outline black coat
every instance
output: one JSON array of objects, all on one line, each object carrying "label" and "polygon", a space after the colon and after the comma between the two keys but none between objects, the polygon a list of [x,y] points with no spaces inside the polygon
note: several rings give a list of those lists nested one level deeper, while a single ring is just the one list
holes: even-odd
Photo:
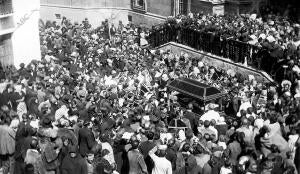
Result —
[{"label": "black coat", "polygon": [[78,136],[79,152],[82,156],[86,156],[87,153],[90,152],[96,143],[93,132],[91,132],[93,131],[87,128],[81,128],[80,130],[79,128]]},{"label": "black coat", "polygon": [[193,130],[193,133],[197,135],[198,131],[197,129],[198,123],[197,118],[195,113],[188,111],[186,112],[184,117],[188,119],[189,120],[191,125],[191,129]]},{"label": "black coat", "polygon": [[64,174],[87,174],[88,172],[87,163],[85,159],[83,158],[78,154],[75,158],[70,157],[70,155],[67,155],[63,160],[61,166],[61,173]]}]

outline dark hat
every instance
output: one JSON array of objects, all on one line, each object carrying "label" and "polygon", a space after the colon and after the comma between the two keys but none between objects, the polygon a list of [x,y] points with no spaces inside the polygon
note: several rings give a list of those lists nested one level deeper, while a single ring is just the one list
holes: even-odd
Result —
[{"label": "dark hat", "polygon": [[69,153],[77,153],[77,147],[75,146],[71,146],[69,149]]},{"label": "dark hat", "polygon": [[51,119],[47,117],[43,119],[42,122],[42,126],[45,127],[51,127]]}]

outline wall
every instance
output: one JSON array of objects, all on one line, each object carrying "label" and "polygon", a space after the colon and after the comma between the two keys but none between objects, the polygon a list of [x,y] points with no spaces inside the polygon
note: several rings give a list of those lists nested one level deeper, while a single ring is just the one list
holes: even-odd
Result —
[{"label": "wall", "polygon": [[172,15],[172,0],[147,0],[147,13],[142,13],[136,12],[131,9],[131,0],[41,0],[41,9],[40,11],[41,19],[45,21],[48,20],[57,20],[54,14],[61,14],[61,17],[65,16],[73,21],[81,22],[84,18],[88,18],[90,22],[93,26],[98,26],[103,20],[107,19],[116,24],[121,20],[124,24],[128,24],[128,15],[132,16],[133,22],[137,24],[144,24],[148,26],[155,24],[160,23],[164,21],[166,17]]},{"label": "wall", "polygon": [[14,14],[14,20],[16,24],[16,29],[12,35],[12,40],[14,58],[13,63],[17,68],[21,63],[29,64],[33,59],[39,60],[41,59],[40,46],[39,31],[38,22],[40,17],[39,10],[40,5],[39,0],[25,0],[27,1],[19,0],[13,0],[13,5],[15,13]]},{"label": "wall", "polygon": [[130,10],[127,14],[132,16],[132,22],[136,24],[146,25],[146,26],[150,27],[157,24],[161,23],[165,21],[165,18],[159,17],[155,15],[151,14],[142,14],[131,11]]},{"label": "wall", "polygon": [[11,34],[7,34],[5,35],[0,35],[0,62],[2,65],[6,65],[13,64],[13,52],[12,47]]},{"label": "wall", "polygon": [[196,57],[198,58],[209,65],[209,66],[218,67],[226,70],[231,69],[242,74],[243,77],[247,79],[248,75],[252,75],[260,82],[264,81],[267,82],[273,82],[273,79],[265,73],[261,71],[259,71],[250,67],[246,67],[240,64],[234,63],[231,60],[224,58],[212,55],[211,54],[196,50],[184,45],[173,42],[170,42],[159,47],[160,49],[165,50],[169,50],[174,53],[179,55],[183,53],[186,53],[192,57]]},{"label": "wall", "polygon": [[211,2],[209,2],[198,0],[191,0],[191,12],[194,13],[198,13],[203,12],[205,14],[212,14],[213,10],[212,11],[213,6]]},{"label": "wall", "polygon": [[172,8],[173,9],[172,5],[172,1],[175,1],[173,0],[147,0],[147,12],[163,16],[172,16],[173,14]]},{"label": "wall", "polygon": [[225,3],[225,10],[226,14],[239,14],[239,6],[237,4],[231,3]]},{"label": "wall", "polygon": [[98,26],[102,23],[100,22],[106,20],[104,19],[108,19],[113,23],[117,24],[119,20],[122,20],[124,24],[128,24],[128,14],[127,10],[121,9],[91,9],[85,10],[87,9],[81,8],[70,8],[58,6],[47,6],[43,5],[40,12],[41,18],[44,22],[48,20],[55,21],[53,20],[61,21],[61,19],[56,19],[55,13],[56,14],[60,14],[62,18],[64,16],[74,22],[79,22],[79,23],[85,19],[86,18],[88,18],[90,23],[94,26]]}]

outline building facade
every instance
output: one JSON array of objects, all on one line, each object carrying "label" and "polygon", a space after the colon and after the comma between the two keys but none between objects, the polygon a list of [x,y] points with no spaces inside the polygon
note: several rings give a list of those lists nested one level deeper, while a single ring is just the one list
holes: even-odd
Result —
[{"label": "building facade", "polygon": [[0,61],[2,65],[14,65],[17,67],[22,63],[26,64],[35,59],[39,60],[41,57],[40,48],[39,29],[38,25],[39,17],[39,9],[40,5],[39,0],[25,0],[27,1],[19,0],[1,0],[0,3],[0,53]]},{"label": "building facade", "polygon": [[136,24],[151,26],[162,22],[169,16],[173,16],[174,0],[41,0],[41,18],[44,22],[47,20],[55,20],[60,21],[64,15],[66,17],[73,21],[80,22],[86,18],[88,18],[90,23],[94,26],[98,26],[101,22],[107,19],[111,22],[117,24],[120,20],[124,23],[132,22]]}]

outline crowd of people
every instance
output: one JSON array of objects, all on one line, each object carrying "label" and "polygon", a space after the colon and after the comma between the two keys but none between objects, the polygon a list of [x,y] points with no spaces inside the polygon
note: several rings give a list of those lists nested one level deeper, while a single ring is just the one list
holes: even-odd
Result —
[{"label": "crowd of people", "polygon": [[[216,16],[217,15],[195,14],[192,13],[187,16],[183,15],[179,15],[175,17],[169,17],[164,24],[160,24],[153,27],[155,31],[167,26],[173,28],[179,40],[182,34],[185,30],[183,29],[190,29],[201,33],[210,34],[210,38],[212,45],[219,44],[212,49],[217,49],[217,51],[228,50],[227,46],[222,44],[223,41],[233,40],[236,41],[249,44],[253,49],[245,50],[244,46],[238,51],[241,52],[248,51],[249,55],[258,54],[258,57],[255,57],[259,63],[256,68],[261,68],[268,73],[271,73],[275,75],[276,72],[283,72],[283,65],[287,66],[286,70],[289,71],[287,78],[293,82],[300,73],[298,64],[300,55],[299,47],[300,43],[300,27],[299,23],[294,23],[284,16],[270,15],[260,17],[255,14],[234,15]],[[239,59],[243,62],[245,58],[234,58]],[[265,56],[266,61],[260,59]],[[198,42],[196,38],[194,42]],[[219,47],[226,47],[224,48],[218,48]]]},{"label": "crowd of people", "polygon": [[[209,66],[204,62],[185,53],[177,55],[170,50],[162,50],[150,49],[147,45],[148,30],[130,24],[124,25],[120,21],[118,26],[111,25],[107,19],[99,27],[93,28],[86,19],[80,23],[73,23],[64,17],[61,23],[49,22],[40,30],[42,61],[33,61],[28,65],[21,64],[19,69],[1,69],[0,98],[0,160],[1,172],[13,174],[33,173],[40,174],[110,174],[114,173],[129,174],[149,173],[158,174],[182,173],[189,174],[244,174],[259,173],[263,174],[276,173],[297,174],[300,170],[299,137],[300,81],[292,82],[285,80],[278,86],[257,81],[253,76],[243,77],[237,72]],[[194,99],[184,106],[177,92],[167,90],[167,84],[177,78],[190,78],[216,87],[226,95],[219,101],[212,101],[206,105],[201,105]],[[214,23],[209,16],[199,21]],[[235,23],[223,22],[230,26]]]},{"label": "crowd of people", "polygon": [[294,52],[298,50],[300,38],[299,34],[300,24],[291,22],[286,18],[282,16],[270,15],[264,18],[259,17],[255,14],[249,15],[251,14],[233,15],[228,15],[222,16],[198,14],[192,14],[192,13],[187,16],[181,15],[174,17],[169,17],[165,23],[170,24],[177,25],[177,27],[189,27],[199,31],[215,33],[216,36],[219,36],[225,39],[229,39],[230,38],[244,42],[248,42],[254,45],[265,46],[269,48],[274,47],[279,47],[284,50],[288,50],[288,55],[292,57],[296,53],[299,58],[299,53]]}]

